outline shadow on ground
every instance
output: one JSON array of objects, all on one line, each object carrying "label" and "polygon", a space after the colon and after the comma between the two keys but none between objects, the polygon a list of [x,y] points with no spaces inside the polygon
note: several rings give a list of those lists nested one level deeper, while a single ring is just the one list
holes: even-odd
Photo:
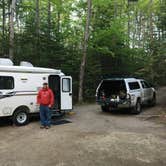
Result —
[{"label": "shadow on ground", "polygon": [[[13,125],[12,118],[10,117],[1,117],[0,120],[0,127],[10,126]],[[31,122],[35,122],[40,120],[39,116],[35,115],[37,116],[31,116],[29,119],[30,124]]]},{"label": "shadow on ground", "polygon": [[[1,117],[0,120],[0,127],[12,126],[13,125],[12,118],[10,117]],[[40,119],[39,115],[34,115],[36,116],[30,116],[29,121],[29,123],[36,122],[40,121]],[[63,119],[65,117],[52,117],[52,120],[55,124],[55,121]]]},{"label": "shadow on ground", "polygon": [[135,114],[131,112],[131,109],[126,109],[128,108],[124,109],[113,109],[107,112],[104,112],[100,111],[97,113],[101,114],[114,115],[116,116],[117,114],[117,116],[121,115],[126,116],[137,116],[135,115],[139,116],[138,115],[146,114],[146,112],[148,112],[152,109],[158,109],[156,108],[161,107],[161,104],[155,104],[157,105],[153,107],[149,106],[146,105],[142,106],[142,112],[139,114]]}]

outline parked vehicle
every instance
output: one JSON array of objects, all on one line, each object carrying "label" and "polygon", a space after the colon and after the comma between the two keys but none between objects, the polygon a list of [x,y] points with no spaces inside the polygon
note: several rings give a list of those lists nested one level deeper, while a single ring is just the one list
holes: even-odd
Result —
[{"label": "parked vehicle", "polygon": [[109,111],[110,109],[125,108],[131,108],[132,112],[137,114],[141,112],[141,108],[143,104],[148,104],[152,106],[156,104],[156,92],[154,88],[149,83],[142,79],[130,78],[112,78],[108,79],[103,79],[97,88],[96,93],[96,99],[97,103],[102,106],[101,107],[102,111]]},{"label": "parked vehicle", "polygon": [[[0,117],[4,117],[8,116],[12,117],[13,121],[16,125],[24,125],[28,123],[28,119],[30,114],[39,112],[39,105],[36,104],[36,98],[38,91],[42,86],[43,82],[47,82],[49,86],[52,90],[54,94],[55,98],[55,104],[52,110],[53,114],[58,112],[61,113],[72,109],[72,80],[71,76],[67,76],[59,70],[47,68],[34,67],[30,64],[24,61],[20,64],[24,66],[14,66],[10,60],[4,59],[0,59]],[[3,64],[4,61],[5,67]]]}]

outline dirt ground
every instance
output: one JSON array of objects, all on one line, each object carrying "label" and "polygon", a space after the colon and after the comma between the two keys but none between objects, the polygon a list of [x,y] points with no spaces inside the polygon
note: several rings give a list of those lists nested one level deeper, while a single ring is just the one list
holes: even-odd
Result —
[{"label": "dirt ground", "polygon": [[119,112],[102,113],[99,106],[95,104],[91,104],[80,106],[75,106],[74,110],[75,114],[66,116],[65,118],[73,122],[71,123],[60,125],[54,125],[50,130],[43,129],[39,129],[39,120],[32,121],[29,125],[21,127],[14,127],[9,124],[8,121],[0,121],[0,166],[147,166],[166,166],[166,88],[162,88],[158,90],[158,102],[156,107],[148,108],[144,108],[143,112],[139,115],[131,115],[128,111],[124,110]]}]

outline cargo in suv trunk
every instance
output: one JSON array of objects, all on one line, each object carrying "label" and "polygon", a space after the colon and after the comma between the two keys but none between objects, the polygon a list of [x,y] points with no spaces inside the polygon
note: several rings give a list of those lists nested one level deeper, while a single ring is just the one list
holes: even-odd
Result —
[{"label": "cargo in suv trunk", "polygon": [[127,96],[126,91],[126,87],[124,79],[118,79],[120,80],[116,79],[117,80],[113,79],[112,80],[106,79],[108,80],[103,80],[100,85],[97,91],[97,97],[96,95],[97,99],[96,97],[98,103],[102,105],[103,104],[108,104],[113,106],[116,107],[116,104],[121,101],[125,100]]}]

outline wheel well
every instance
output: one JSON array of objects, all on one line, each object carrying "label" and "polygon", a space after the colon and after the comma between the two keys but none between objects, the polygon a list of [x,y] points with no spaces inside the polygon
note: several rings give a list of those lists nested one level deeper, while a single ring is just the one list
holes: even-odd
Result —
[{"label": "wheel well", "polygon": [[28,114],[30,111],[30,109],[26,106],[23,105],[18,107],[14,110],[13,115],[16,111],[20,110],[23,110],[27,112]]}]

